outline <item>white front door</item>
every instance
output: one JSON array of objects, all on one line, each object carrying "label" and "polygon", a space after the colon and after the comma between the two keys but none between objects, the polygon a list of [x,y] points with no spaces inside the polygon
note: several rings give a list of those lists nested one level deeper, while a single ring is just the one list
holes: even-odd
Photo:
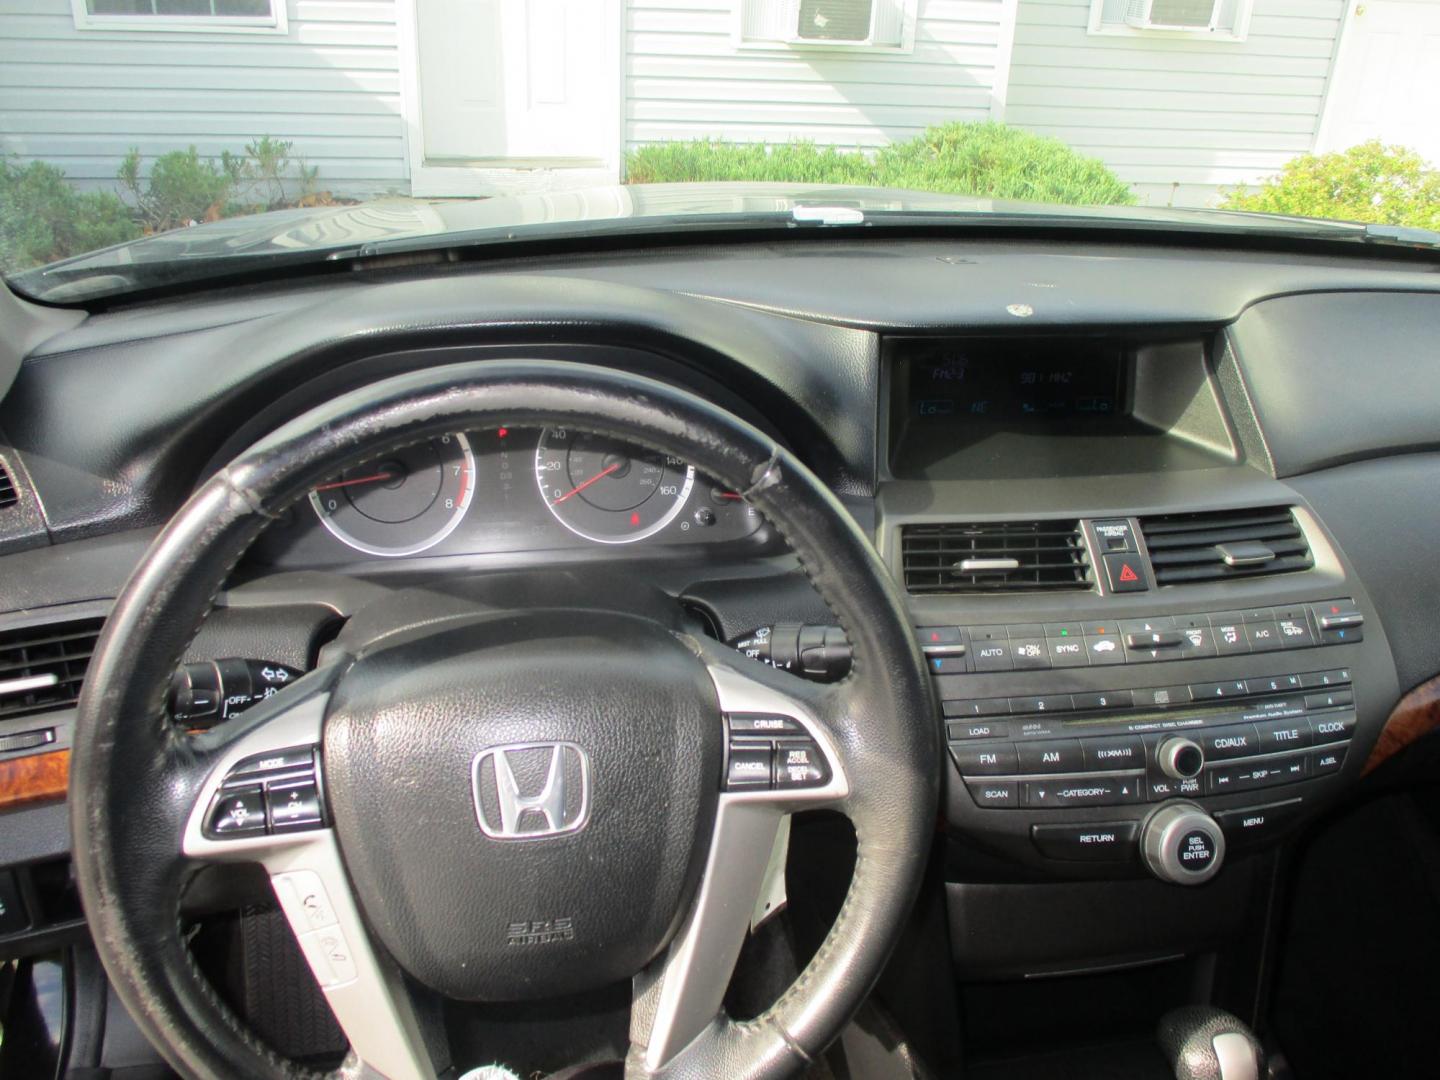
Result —
[{"label": "white front door", "polygon": [[415,0],[415,87],[418,99],[418,122],[411,125],[412,184],[418,194],[475,194],[554,189],[614,180],[618,174],[619,131],[619,0]]},{"label": "white front door", "polygon": [[1352,0],[1329,89],[1318,151],[1341,150],[1373,138],[1415,149],[1435,167],[1440,168],[1440,26],[1440,0]]}]

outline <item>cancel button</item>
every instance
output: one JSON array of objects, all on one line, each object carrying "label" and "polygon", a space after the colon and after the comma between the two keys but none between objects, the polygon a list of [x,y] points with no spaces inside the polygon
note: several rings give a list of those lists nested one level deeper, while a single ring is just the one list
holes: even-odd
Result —
[{"label": "cancel button", "polygon": [[1070,861],[1123,862],[1132,859],[1136,849],[1137,823],[1124,821],[1090,825],[1032,825],[1032,840],[1039,851],[1046,857]]}]

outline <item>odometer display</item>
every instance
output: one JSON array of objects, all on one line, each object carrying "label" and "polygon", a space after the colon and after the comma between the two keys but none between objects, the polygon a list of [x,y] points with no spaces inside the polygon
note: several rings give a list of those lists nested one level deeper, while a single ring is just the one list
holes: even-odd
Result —
[{"label": "odometer display", "polygon": [[694,468],[679,460],[612,438],[560,428],[546,428],[540,435],[535,458],[537,483],[542,497],[555,518],[573,533],[595,542],[615,544],[635,542],[654,535],[671,523],[683,509],[694,483]]}]

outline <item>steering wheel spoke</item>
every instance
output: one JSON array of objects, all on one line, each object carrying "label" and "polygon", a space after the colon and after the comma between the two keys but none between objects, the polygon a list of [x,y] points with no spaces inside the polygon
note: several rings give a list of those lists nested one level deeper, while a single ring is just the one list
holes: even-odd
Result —
[{"label": "steering wheel spoke", "polygon": [[184,830],[183,853],[196,860],[257,862],[265,868],[282,911],[338,1023],[350,1043],[352,1059],[345,1071],[397,1080],[432,1078],[435,1074],[405,988],[396,970],[373,947],[357,906],[324,805],[318,750],[330,693],[322,672],[247,713],[243,730],[227,737],[198,793]]},{"label": "steering wheel spoke", "polygon": [[[709,1027],[726,1024],[722,1003],[735,964],[767,881],[775,845],[786,816],[796,811],[843,806],[850,793],[850,780],[836,735],[824,719],[828,692],[798,678],[759,667],[746,671],[747,662],[713,656],[709,669],[728,728],[727,766],[705,866],[691,913],[665,953],[636,979],[627,1074],[647,1077],[663,1070]],[[768,781],[738,769],[738,762],[769,761]]]}]

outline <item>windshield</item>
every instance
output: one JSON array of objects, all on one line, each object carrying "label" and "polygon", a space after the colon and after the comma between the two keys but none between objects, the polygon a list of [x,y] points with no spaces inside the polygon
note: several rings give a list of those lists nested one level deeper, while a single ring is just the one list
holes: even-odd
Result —
[{"label": "windshield", "polygon": [[[1425,43],[1440,40],[1440,3],[1399,0],[798,0],[27,0],[0,8],[0,269],[18,292],[57,303],[123,293],[260,267],[463,243],[494,243],[622,229],[831,226],[1031,219],[1177,229],[1285,229],[1323,237],[1432,243],[1440,226],[1440,64]],[[1313,224],[1316,218],[1373,225],[1370,230]]]}]

